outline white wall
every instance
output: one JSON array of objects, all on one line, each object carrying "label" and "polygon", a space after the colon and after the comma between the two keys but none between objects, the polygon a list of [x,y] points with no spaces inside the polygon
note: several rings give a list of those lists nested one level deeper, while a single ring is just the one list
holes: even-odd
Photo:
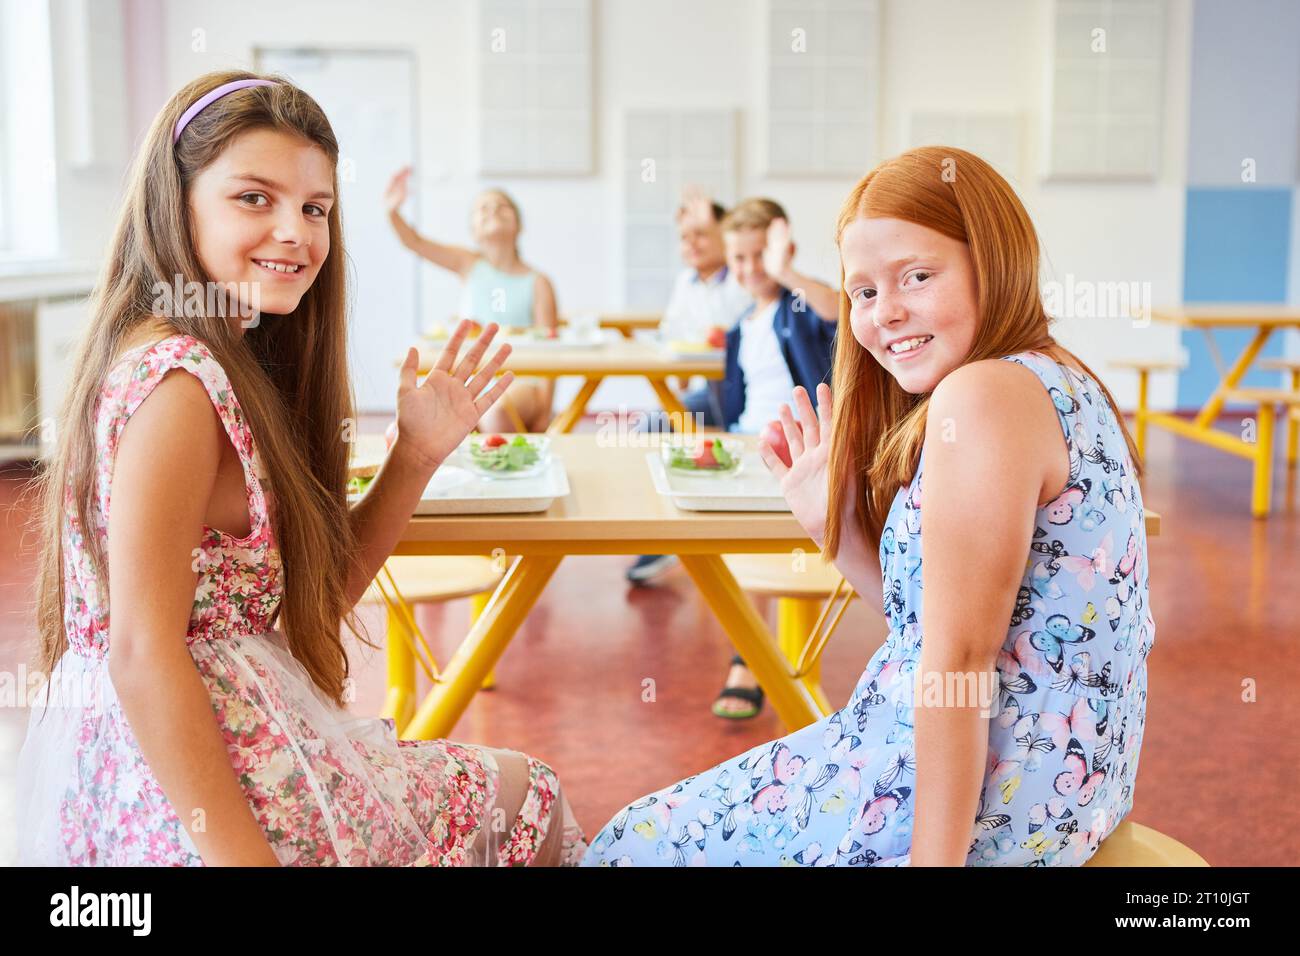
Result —
[{"label": "white wall", "polygon": [[[1038,0],[885,0],[882,6],[881,157],[863,157],[862,170],[902,148],[905,116],[913,109],[1021,112],[1026,120],[1024,176],[1015,183],[1042,235],[1047,279],[1108,282],[1150,281],[1155,304],[1177,302],[1181,297],[1190,12],[1189,0],[1169,0],[1165,140],[1161,178],[1153,184],[1042,184],[1038,178],[1046,83],[1049,5]],[[761,177],[759,113],[763,99],[764,4],[757,0],[660,0],[595,0],[597,173],[592,177],[503,180],[524,210],[523,255],[555,280],[563,309],[618,308],[623,284],[618,166],[622,110],[633,107],[726,107],[741,110],[740,193],[772,195],[790,211],[802,269],[834,282],[839,268],[831,230],[851,180],[774,180]],[[397,0],[360,7],[349,0],[269,4],[253,0],[176,0],[163,5],[162,53],[167,91],[208,69],[250,65],[257,44],[414,49],[419,61],[418,221],[421,229],[442,240],[468,242],[468,201],[481,184],[473,172],[475,141],[472,0]],[[1058,335],[1103,374],[1107,355],[1170,354],[1177,346],[1175,329],[1136,330],[1125,320],[1074,319],[1061,322]],[[428,320],[442,319],[455,307],[456,281],[426,265],[423,275],[423,300]],[[1121,403],[1132,403],[1136,384],[1119,374],[1108,376]],[[1153,404],[1172,406],[1173,382],[1154,383]],[[640,394],[605,385],[594,406]],[[193,50],[196,29],[201,30],[206,49]],[[394,169],[409,157],[394,157]]]}]

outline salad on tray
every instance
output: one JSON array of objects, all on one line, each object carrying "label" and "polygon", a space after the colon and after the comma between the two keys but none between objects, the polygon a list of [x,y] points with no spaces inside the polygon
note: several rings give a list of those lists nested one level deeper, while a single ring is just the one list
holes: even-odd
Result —
[{"label": "salad on tray", "polygon": [[716,437],[666,443],[662,447],[663,460],[668,469],[683,474],[733,474],[740,470],[744,444],[741,440]]},{"label": "salad on tray", "polygon": [[537,474],[549,461],[549,440],[547,436],[517,434],[510,438],[500,434],[476,435],[468,437],[463,453],[474,471],[492,477],[521,477]]}]

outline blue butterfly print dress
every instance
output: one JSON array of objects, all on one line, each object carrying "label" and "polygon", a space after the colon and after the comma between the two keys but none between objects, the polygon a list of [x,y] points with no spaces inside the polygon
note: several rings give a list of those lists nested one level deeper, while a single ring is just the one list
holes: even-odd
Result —
[{"label": "blue butterfly print dress", "polygon": [[[1035,372],[1055,404],[1069,455],[1069,479],[1059,495],[1039,509],[1016,603],[996,662],[998,685],[990,716],[986,774],[972,831],[967,865],[1081,865],[1131,809],[1147,696],[1146,658],[1155,636],[1148,604],[1147,551],[1142,499],[1121,429],[1095,381],[1035,351],[1005,356]],[[888,637],[872,658],[842,711],[631,803],[597,833],[582,865],[895,866],[909,863],[916,791],[913,704],[922,640],[922,454],[914,480],[895,497],[882,532],[880,554]]]}]

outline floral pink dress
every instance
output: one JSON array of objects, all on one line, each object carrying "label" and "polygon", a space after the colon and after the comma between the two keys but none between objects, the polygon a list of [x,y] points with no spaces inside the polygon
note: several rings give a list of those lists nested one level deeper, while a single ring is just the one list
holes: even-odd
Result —
[{"label": "floral pink dress", "polygon": [[[398,741],[391,720],[357,718],[340,709],[317,689],[273,625],[282,591],[280,562],[251,434],[225,372],[205,346],[190,336],[174,336],[126,353],[107,375],[96,408],[97,490],[92,530],[79,527],[73,507],[66,508],[63,533],[65,620],[69,647],[36,702],[18,766],[20,862],[70,865],[203,865],[191,836],[204,820],[179,818],[149,769],[124,715],[107,671],[109,616],[106,584],[96,580],[84,543],[89,532],[106,542],[113,463],[120,436],[129,417],[170,370],[183,369],[203,382],[243,467],[252,531],[241,539],[207,527],[193,565],[198,581],[186,639],[250,807],[283,865],[510,865],[530,862],[551,827],[563,827],[563,863],[575,864],[586,849],[552,769],[532,757],[442,741]],[[513,822],[497,803],[501,779],[498,757],[508,757],[516,767],[527,760],[527,794]]]}]

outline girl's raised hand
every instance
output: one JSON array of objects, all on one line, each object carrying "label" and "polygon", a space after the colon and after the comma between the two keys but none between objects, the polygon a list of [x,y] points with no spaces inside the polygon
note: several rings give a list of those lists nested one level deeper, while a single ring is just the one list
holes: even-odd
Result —
[{"label": "girl's raised hand", "polygon": [[419,351],[411,347],[400,370],[397,412],[397,435],[392,451],[409,455],[432,473],[461,443],[488,410],[502,395],[513,379],[513,373],[508,371],[493,382],[494,375],[501,367],[511,348],[509,344],[502,345],[480,370],[477,366],[500,327],[496,323],[488,324],[462,359],[459,354],[471,323],[463,319],[457,326],[434,366],[422,383],[417,384]]},{"label": "girl's raised hand", "polygon": [[780,406],[780,422],[786,445],[789,465],[766,433],[759,438],[759,453],[766,466],[779,480],[782,493],[799,523],[820,547],[823,540],[828,499],[828,466],[833,414],[832,394],[828,384],[818,384],[818,409],[814,409],[807,392],[802,386],[796,387],[793,394],[798,421],[787,404]]},{"label": "girl's raised hand", "polygon": [[386,212],[391,213],[401,208],[408,195],[409,179],[413,167],[407,166],[398,171],[393,177],[385,191],[383,199]]}]

